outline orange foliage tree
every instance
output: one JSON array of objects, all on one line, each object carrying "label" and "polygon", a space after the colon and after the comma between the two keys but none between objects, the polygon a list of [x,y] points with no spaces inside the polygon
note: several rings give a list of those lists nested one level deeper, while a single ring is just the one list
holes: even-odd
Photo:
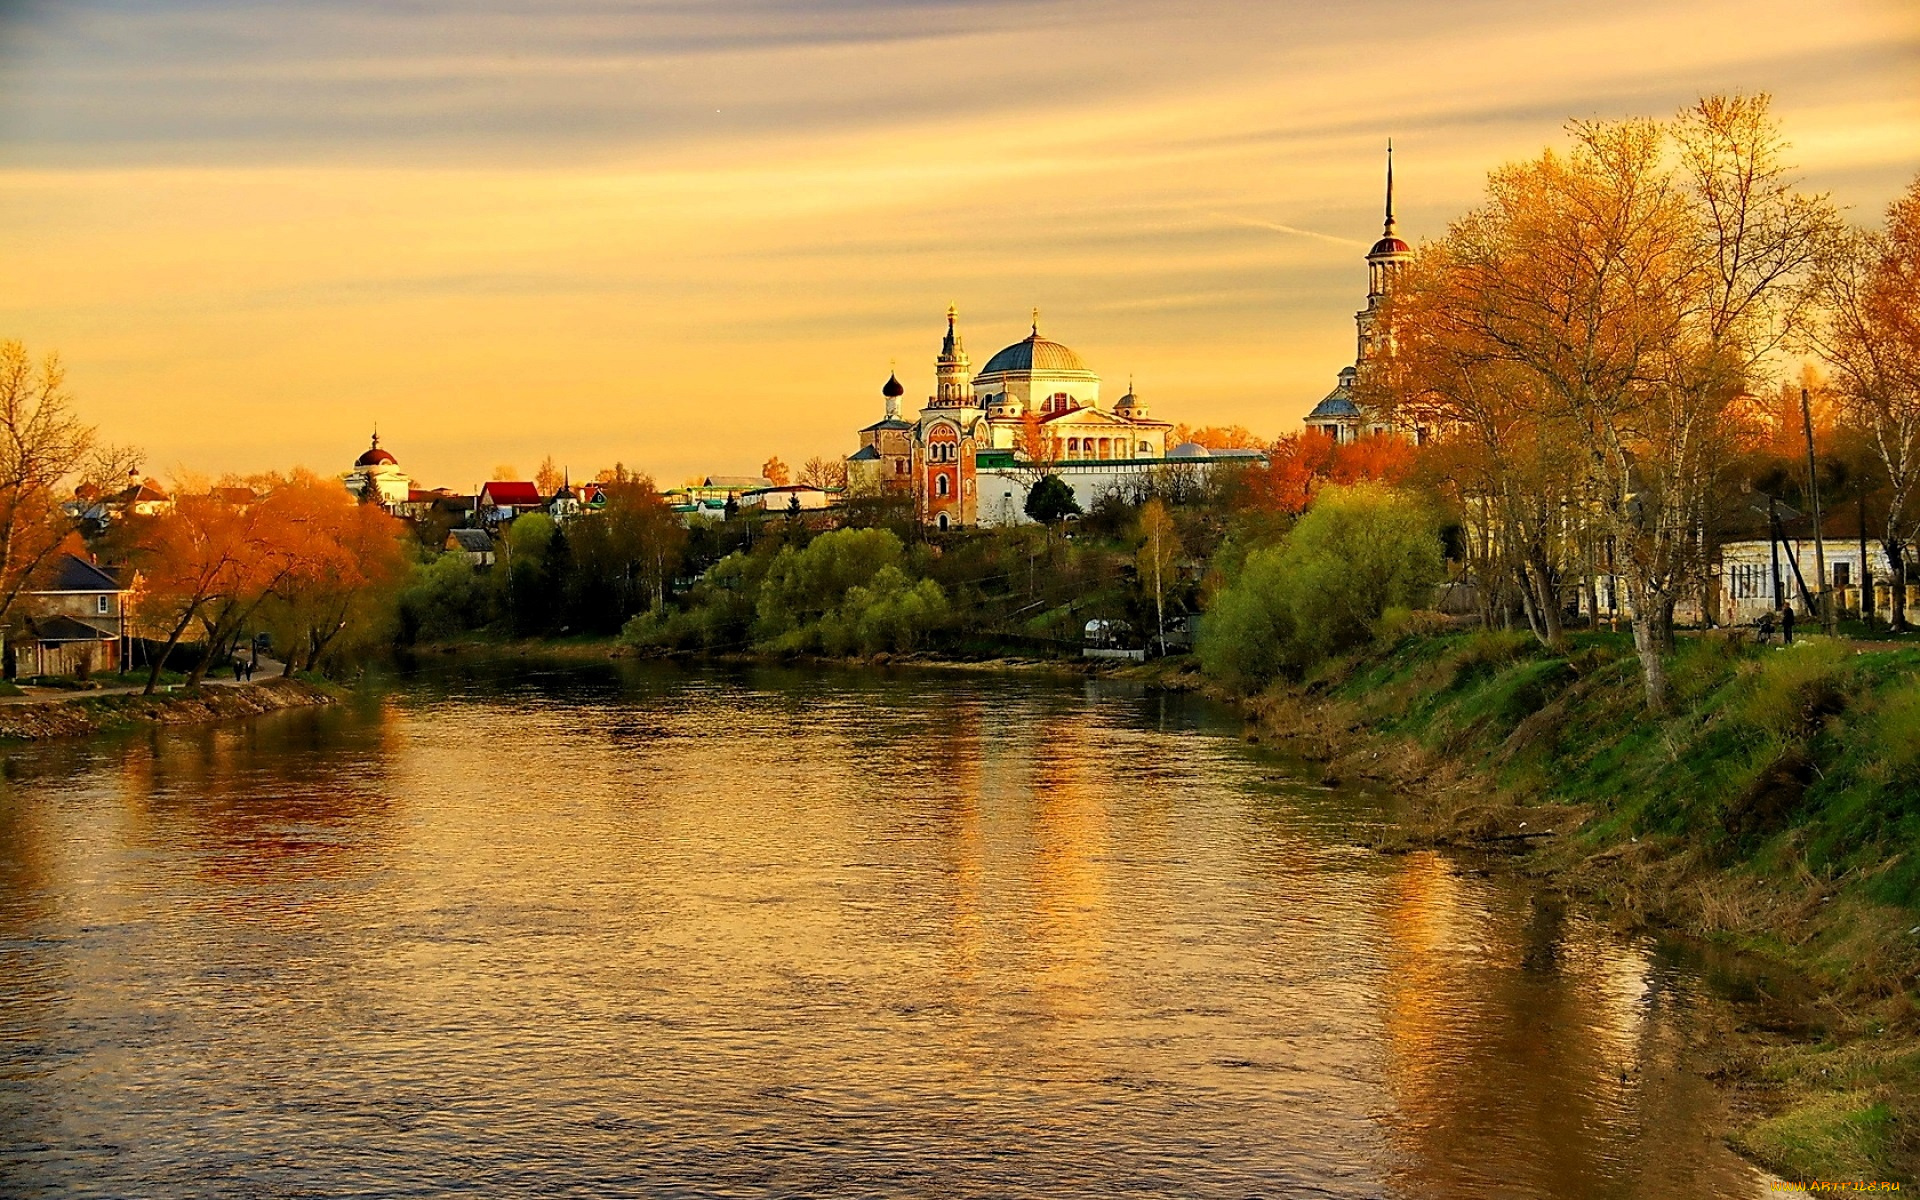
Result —
[{"label": "orange foliage tree", "polygon": [[1400,483],[1411,477],[1420,451],[1412,442],[1394,435],[1370,436],[1343,445],[1321,432],[1308,430],[1279,437],[1269,448],[1266,468],[1249,470],[1244,477],[1246,503],[1265,509],[1296,515],[1308,509],[1317,493],[1327,485],[1363,482]]},{"label": "orange foliage tree", "polygon": [[1916,178],[1889,209],[1885,231],[1849,231],[1832,241],[1817,273],[1823,318],[1815,327],[1811,342],[1834,369],[1833,384],[1846,424],[1864,437],[1889,482],[1885,521],[1877,533],[1892,570],[1891,617],[1895,629],[1906,629],[1905,590],[1910,570],[1908,548],[1920,534],[1920,398],[1920,178]]},{"label": "orange foliage tree", "polygon": [[75,526],[62,504],[64,488],[77,483],[80,497],[96,497],[127,474],[131,454],[101,444],[95,431],[75,416],[58,355],[50,354],[35,362],[20,342],[0,342],[0,618],[9,612]]},{"label": "orange foliage tree", "polygon": [[345,626],[356,603],[375,587],[397,581],[404,567],[399,524],[375,506],[355,504],[338,485],[305,473],[289,478],[270,476],[252,482],[257,499],[237,504],[215,492],[177,495],[172,509],[147,523],[133,552],[144,578],[143,617],[161,637],[163,647],[150,664],[146,690],[151,693],[170,655],[192,628],[199,626],[206,650],[189,673],[189,682],[196,685],[272,601],[285,627],[298,631],[286,651],[289,665],[312,665]]},{"label": "orange foliage tree", "polygon": [[355,630],[374,632],[407,568],[404,525],[376,505],[354,503],[335,482],[300,473],[287,480],[268,480],[267,504],[274,510],[280,534],[289,542],[290,564],[284,579],[270,592],[261,620],[278,630],[285,674],[318,668],[330,649]]},{"label": "orange foliage tree", "polygon": [[1810,269],[1834,222],[1825,200],[1796,192],[1766,97],[1707,97],[1669,121],[1574,122],[1570,151],[1505,166],[1491,174],[1486,202],[1451,227],[1442,245],[1456,285],[1445,289],[1463,350],[1524,380],[1538,416],[1575,445],[1583,500],[1611,548],[1628,596],[1648,707],[1658,713],[1671,704],[1667,667],[1677,602],[1706,584],[1706,547],[1701,535],[1738,442],[1740,398],[1756,392],[1779,349],[1804,321]]}]

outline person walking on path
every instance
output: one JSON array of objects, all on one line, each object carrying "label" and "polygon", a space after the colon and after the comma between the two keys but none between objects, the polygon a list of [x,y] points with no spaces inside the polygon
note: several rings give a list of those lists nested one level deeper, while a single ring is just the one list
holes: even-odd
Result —
[{"label": "person walking on path", "polygon": [[1788,605],[1784,610],[1782,619],[1783,635],[1783,644],[1790,647],[1793,642],[1793,637],[1796,618],[1792,606]]},{"label": "person walking on path", "polygon": [[243,669],[244,682],[250,683],[251,681],[254,669],[254,663],[252,659],[248,659],[245,663]]}]

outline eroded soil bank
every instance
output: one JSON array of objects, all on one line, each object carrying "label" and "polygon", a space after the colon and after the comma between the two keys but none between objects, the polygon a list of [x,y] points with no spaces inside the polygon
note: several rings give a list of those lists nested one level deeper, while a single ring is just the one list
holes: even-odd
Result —
[{"label": "eroded soil bank", "polygon": [[303,680],[284,678],[237,686],[213,686],[149,696],[125,693],[0,706],[0,742],[81,736],[148,725],[185,725],[254,716],[281,710],[332,704],[336,697],[331,691]]}]

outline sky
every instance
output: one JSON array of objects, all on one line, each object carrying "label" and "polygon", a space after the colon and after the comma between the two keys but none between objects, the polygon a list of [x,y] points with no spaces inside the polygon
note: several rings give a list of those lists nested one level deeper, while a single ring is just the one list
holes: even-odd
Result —
[{"label": "sky", "polygon": [[933,361],[951,302],[975,365],[1027,333],[1029,311],[1100,373],[1109,400],[1133,381],[1157,418],[1291,430],[1353,356],[1353,313],[1365,297],[1364,249],[1379,234],[1384,143],[1392,137],[1401,236],[1434,237],[1478,199],[1488,170],[1560,142],[1567,119],[1669,114],[1704,92],[1770,91],[1806,182],[1870,225],[1920,168],[1920,0],[1273,2],[1086,0],[471,0],[179,0],[0,0],[0,337],[62,354],[79,408],[112,441],[140,446],[148,474],[213,476],[302,466],[344,472],[374,429],[420,485],[470,488],[506,464],[528,477],[545,455],[583,475],[621,461],[667,483],[856,450],[855,430],[879,417],[890,367],[915,403],[932,391]]}]

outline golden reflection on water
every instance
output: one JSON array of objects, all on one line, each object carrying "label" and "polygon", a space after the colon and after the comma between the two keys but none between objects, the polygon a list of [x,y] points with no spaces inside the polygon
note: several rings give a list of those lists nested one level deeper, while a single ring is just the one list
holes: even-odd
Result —
[{"label": "golden reflection on water", "polygon": [[1353,845],[1381,814],[1374,799],[1307,786],[1238,743],[1232,722],[1194,702],[1015,680],[647,670],[535,672],[460,674],[334,711],[7,754],[0,803],[0,966],[17,982],[0,1005],[0,1192],[182,1195],[213,1191],[432,1192],[463,1185],[496,1194],[1217,1195],[1664,1197],[1753,1194],[1757,1177],[1711,1141],[1717,1100],[1685,1065],[1715,1007],[1686,970],[1505,878],[1477,876],[1438,854],[1380,857]]}]

